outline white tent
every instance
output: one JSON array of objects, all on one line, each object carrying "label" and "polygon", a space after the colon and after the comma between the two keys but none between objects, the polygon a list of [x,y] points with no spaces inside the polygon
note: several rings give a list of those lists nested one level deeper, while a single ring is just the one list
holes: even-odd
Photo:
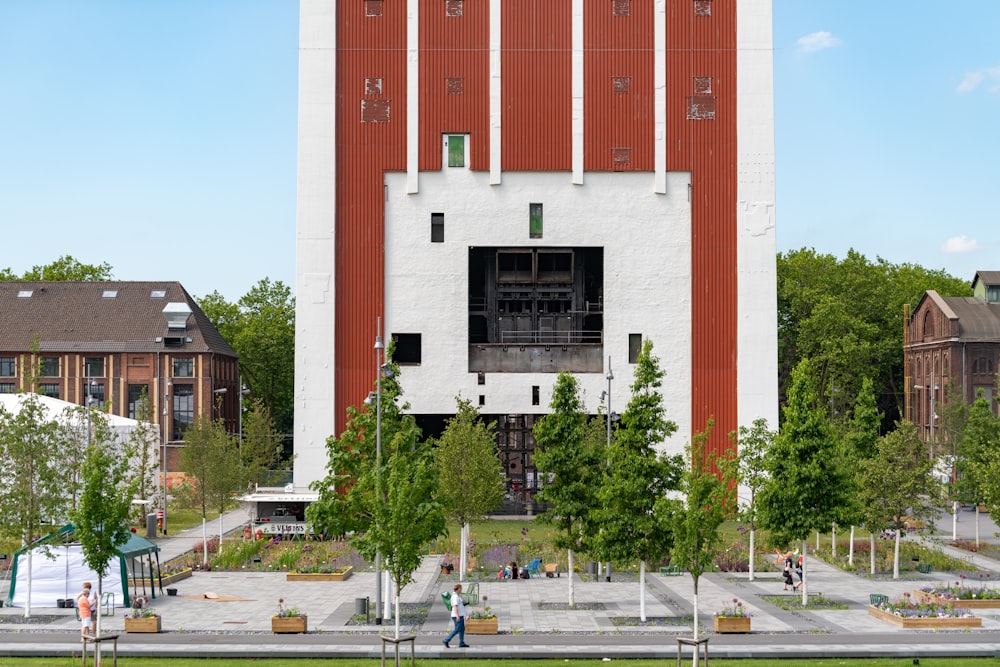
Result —
[{"label": "white tent", "polygon": [[[76,404],[36,393],[34,396],[44,408],[47,415],[53,420],[62,419],[67,415],[75,422],[79,419],[71,410],[80,407]],[[121,438],[126,438],[130,432],[139,426],[140,422],[136,420],[111,414],[101,412],[109,424]],[[0,407],[9,412],[15,414],[19,412],[24,401],[33,394],[25,393],[0,394]]]}]

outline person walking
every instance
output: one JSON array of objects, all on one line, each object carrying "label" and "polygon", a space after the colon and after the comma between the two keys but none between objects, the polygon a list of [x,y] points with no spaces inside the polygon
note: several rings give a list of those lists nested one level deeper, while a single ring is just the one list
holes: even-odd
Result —
[{"label": "person walking", "polygon": [[792,571],[793,572],[793,552],[788,552],[785,556],[784,560],[783,575],[784,584],[783,589],[787,591],[790,584],[794,591],[795,587],[794,582]]},{"label": "person walking", "polygon": [[82,591],[77,597],[76,602],[81,622],[81,642],[86,642],[87,638],[94,636],[92,625],[92,611],[94,606],[91,597],[91,584],[88,582],[84,582]]},{"label": "person walking", "polygon": [[451,600],[451,615],[454,625],[452,632],[442,641],[446,648],[451,648],[449,643],[458,633],[460,642],[459,647],[464,648],[470,646],[464,641],[465,627],[466,609],[464,601],[461,596],[462,588],[462,584],[456,584],[453,589]]}]

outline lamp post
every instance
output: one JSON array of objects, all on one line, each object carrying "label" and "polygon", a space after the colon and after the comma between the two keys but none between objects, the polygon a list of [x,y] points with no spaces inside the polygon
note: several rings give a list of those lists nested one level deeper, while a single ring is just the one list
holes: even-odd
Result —
[{"label": "lamp post", "polygon": [[[385,347],[381,334],[381,318],[377,318],[377,333],[374,346],[376,357],[376,370],[377,380],[375,396],[376,412],[376,502],[381,504],[381,419],[382,369]],[[381,625],[382,619],[382,582],[381,551],[377,549],[375,568],[377,586],[375,600],[375,621],[377,625]]]},{"label": "lamp post", "polygon": [[[611,382],[615,378],[611,367],[611,357],[609,354],[608,363],[608,369],[606,377],[608,383],[607,394],[607,456],[610,464],[610,454],[612,431],[612,423],[614,420],[614,414],[611,408]],[[606,564],[605,574],[607,583],[611,581],[611,564],[610,560]]]},{"label": "lamp post", "polygon": [[165,386],[163,408],[162,424],[163,434],[163,447],[161,459],[161,465],[163,480],[163,503],[162,510],[163,514],[162,525],[163,536],[167,536],[167,496],[168,492],[167,483],[167,444],[169,436],[168,428],[168,421],[170,394],[172,386],[172,381],[168,379]]},{"label": "lamp post", "polygon": [[[218,555],[222,554],[224,532],[223,527],[223,512],[219,513],[219,534],[217,551]],[[203,554],[204,564],[207,564],[208,545],[204,519],[203,520]],[[227,393],[227,388],[223,387],[213,390],[213,395],[219,396],[217,402],[221,413],[221,404],[224,399],[220,398]],[[223,423],[225,426],[225,416],[223,413]]]}]

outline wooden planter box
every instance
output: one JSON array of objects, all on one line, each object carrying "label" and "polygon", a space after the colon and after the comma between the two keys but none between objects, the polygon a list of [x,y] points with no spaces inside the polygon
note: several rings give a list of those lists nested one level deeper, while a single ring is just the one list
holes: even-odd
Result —
[{"label": "wooden planter box", "polygon": [[126,633],[157,633],[161,632],[161,617],[157,616],[134,618],[127,615],[124,619],[124,628]]},{"label": "wooden planter box", "polygon": [[353,568],[349,567],[343,572],[323,573],[299,573],[291,572],[286,574],[286,581],[312,581],[317,582],[344,581],[352,575]]},{"label": "wooden planter box", "polygon": [[272,632],[278,634],[286,634],[305,633],[307,626],[307,615],[293,617],[272,617]]},{"label": "wooden planter box", "polygon": [[491,619],[466,619],[465,624],[465,630],[466,634],[481,635],[494,635],[498,634],[498,619],[494,617]]},{"label": "wooden planter box", "polygon": [[977,617],[951,618],[903,618],[869,605],[868,610],[869,615],[902,628],[978,628],[982,626],[982,619]]},{"label": "wooden planter box", "polygon": [[1000,599],[980,599],[958,600],[947,600],[940,597],[921,590],[917,590],[913,592],[913,599],[918,603],[924,604],[951,605],[956,608],[975,609],[996,609],[1000,608]]},{"label": "wooden planter box", "polygon": [[727,617],[713,616],[714,630],[718,633],[749,633],[751,630],[751,617]]}]

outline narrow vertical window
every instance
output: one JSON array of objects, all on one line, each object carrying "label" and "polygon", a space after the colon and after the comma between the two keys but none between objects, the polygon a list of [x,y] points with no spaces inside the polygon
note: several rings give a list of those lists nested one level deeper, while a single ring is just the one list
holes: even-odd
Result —
[{"label": "narrow vertical window", "polygon": [[629,336],[628,351],[629,359],[629,363],[632,364],[638,363],[638,359],[641,352],[642,344],[642,334],[638,333],[631,333]]},{"label": "narrow vertical window", "polygon": [[444,213],[431,213],[431,243],[444,243]]},{"label": "narrow vertical window", "polygon": [[465,135],[449,135],[448,140],[448,167],[465,167]]},{"label": "narrow vertical window", "polygon": [[485,395],[479,395],[478,398],[478,402],[479,406],[485,406]]},{"label": "narrow vertical window", "polygon": [[529,203],[529,238],[543,238],[543,204],[539,203]]},{"label": "narrow vertical window", "polygon": [[535,384],[532,388],[532,405],[540,405],[540,387]]}]

